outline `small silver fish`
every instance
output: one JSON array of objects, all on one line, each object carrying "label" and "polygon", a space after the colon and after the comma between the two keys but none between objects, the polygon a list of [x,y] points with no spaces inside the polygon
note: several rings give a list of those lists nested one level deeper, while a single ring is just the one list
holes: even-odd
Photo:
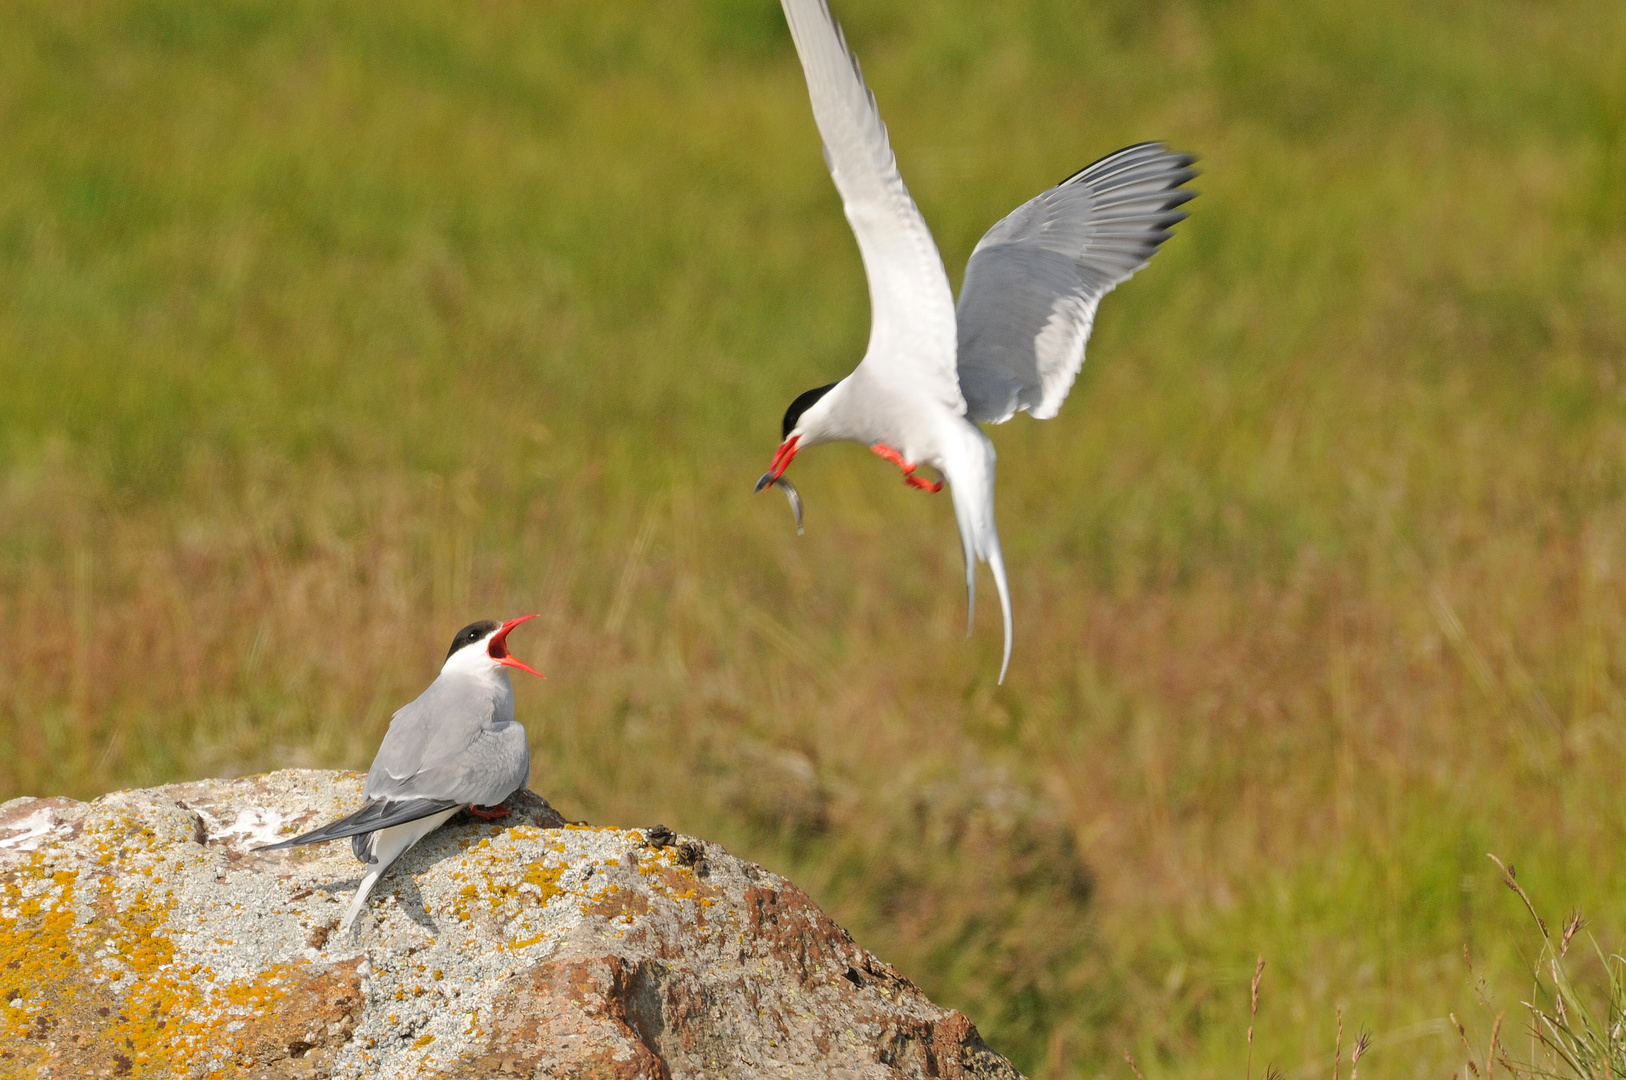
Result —
[{"label": "small silver fish", "polygon": [[802,535],[804,531],[802,498],[791,482],[782,477],[774,478],[771,473],[764,473],[755,486],[755,491],[759,492],[765,487],[772,485],[782,488],[785,493],[794,514],[798,535]]}]

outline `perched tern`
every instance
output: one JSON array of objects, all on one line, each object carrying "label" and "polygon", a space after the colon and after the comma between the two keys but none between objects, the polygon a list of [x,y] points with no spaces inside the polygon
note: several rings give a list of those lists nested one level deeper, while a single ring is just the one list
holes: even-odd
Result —
[{"label": "perched tern", "polygon": [[490,620],[473,623],[457,633],[438,677],[421,696],[395,713],[362,789],[366,803],[355,813],[302,835],[256,850],[269,851],[349,837],[356,857],[369,866],[338,929],[347,931],[381,875],[405,852],[461,809],[488,820],[510,813],[501,803],[526,783],[530,770],[528,742],[524,728],[514,720],[514,696],[507,667],[542,675],[507,652],[506,637],[516,626],[538,616],[528,615],[499,624]]},{"label": "perched tern", "polygon": [[[969,259],[957,307],[933,236],[903,183],[872,94],[825,0],[782,0],[830,170],[858,244],[869,286],[873,325],[865,355],[848,377],[799,395],[784,413],[781,443],[755,490],[782,484],[801,524],[801,499],[782,477],[798,452],[829,441],[857,441],[901,468],[906,484],[934,493],[949,484],[964,552],[968,595],[968,635],[974,610],[976,564],[989,562],[999,594],[1005,628],[1001,683],[1011,660],[1012,630],[1009,590],[994,519],[994,448],[976,422],[1002,423],[1021,410],[1041,420],[1056,415],[1083,362],[1086,342],[1101,298],[1146,263],[1183,217],[1195,158],[1154,143],[1136,144],[1103,158],[1016,209],[981,238]],[[930,480],[917,470],[928,465],[943,479]]]}]

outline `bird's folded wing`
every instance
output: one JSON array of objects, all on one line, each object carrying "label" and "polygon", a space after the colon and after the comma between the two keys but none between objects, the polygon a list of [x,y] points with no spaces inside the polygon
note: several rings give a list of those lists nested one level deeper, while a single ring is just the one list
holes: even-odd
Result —
[{"label": "bird's folded wing", "polygon": [[369,790],[394,798],[449,799],[458,804],[495,805],[526,784],[530,770],[528,742],[525,730],[519,723],[509,722],[481,729],[454,753],[437,755],[412,774],[376,784],[369,776]]},{"label": "bird's folded wing", "polygon": [[442,799],[373,799],[355,813],[312,831],[282,842],[257,848],[260,852],[276,850],[356,836],[432,816],[463,804]]},{"label": "bird's folded wing", "polygon": [[894,384],[907,384],[914,392],[932,394],[957,412],[965,412],[954,365],[955,321],[952,295],[940,255],[925,222],[903,182],[876,104],[825,0],[781,0],[804,72],[815,119],[824,144],[826,161],[858,243],[869,286],[872,309],[872,329],[867,364],[883,367],[874,374]]},{"label": "bird's folded wing", "polygon": [[979,241],[968,263],[957,310],[959,381],[971,419],[1000,423],[1022,409],[1042,420],[1056,415],[1083,363],[1085,347],[1101,297],[1144,265],[1185,214],[1178,208],[1196,193],[1181,186],[1194,177],[1194,156],[1171,152],[1159,143],[1146,143],[1125,148],[1098,161],[1010,213]]},{"label": "bird's folded wing", "polygon": [[397,711],[370,769],[364,790],[367,798],[450,800],[454,803],[488,805],[498,803],[524,784],[529,774],[528,744],[523,727],[511,720],[493,721],[495,702],[488,684],[442,675],[417,699]]}]

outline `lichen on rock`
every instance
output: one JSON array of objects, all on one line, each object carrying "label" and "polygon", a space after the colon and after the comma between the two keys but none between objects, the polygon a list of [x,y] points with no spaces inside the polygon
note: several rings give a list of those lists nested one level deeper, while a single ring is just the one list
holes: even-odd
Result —
[{"label": "lichen on rock", "polygon": [[670,1078],[723,1076],[1017,1077],[961,1014],[936,1007],[896,971],[861,948],[794,885],[711,844],[661,831],[568,826],[540,797],[524,791],[509,801],[516,813],[495,824],[459,817],[417,845],[388,873],[350,934],[334,930],[361,870],[345,843],[260,854],[253,848],[343,814],[361,802],[359,774],[301,770],[111,794],[91,803],[25,798],[0,805],[0,1076],[395,1077],[581,1076]]}]

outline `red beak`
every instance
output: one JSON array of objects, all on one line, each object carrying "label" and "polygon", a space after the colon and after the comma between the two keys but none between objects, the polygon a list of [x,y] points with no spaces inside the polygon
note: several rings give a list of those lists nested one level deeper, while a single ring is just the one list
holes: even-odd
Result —
[{"label": "red beak", "polygon": [[505,639],[509,632],[519,625],[539,615],[533,614],[506,621],[488,642],[488,655],[502,665],[521,669],[540,678],[546,678],[537,671],[511,655],[507,650]]},{"label": "red beak", "polygon": [[800,435],[787,438],[777,449],[769,469],[758,481],[754,490],[759,492],[779,480],[796,455]]}]

